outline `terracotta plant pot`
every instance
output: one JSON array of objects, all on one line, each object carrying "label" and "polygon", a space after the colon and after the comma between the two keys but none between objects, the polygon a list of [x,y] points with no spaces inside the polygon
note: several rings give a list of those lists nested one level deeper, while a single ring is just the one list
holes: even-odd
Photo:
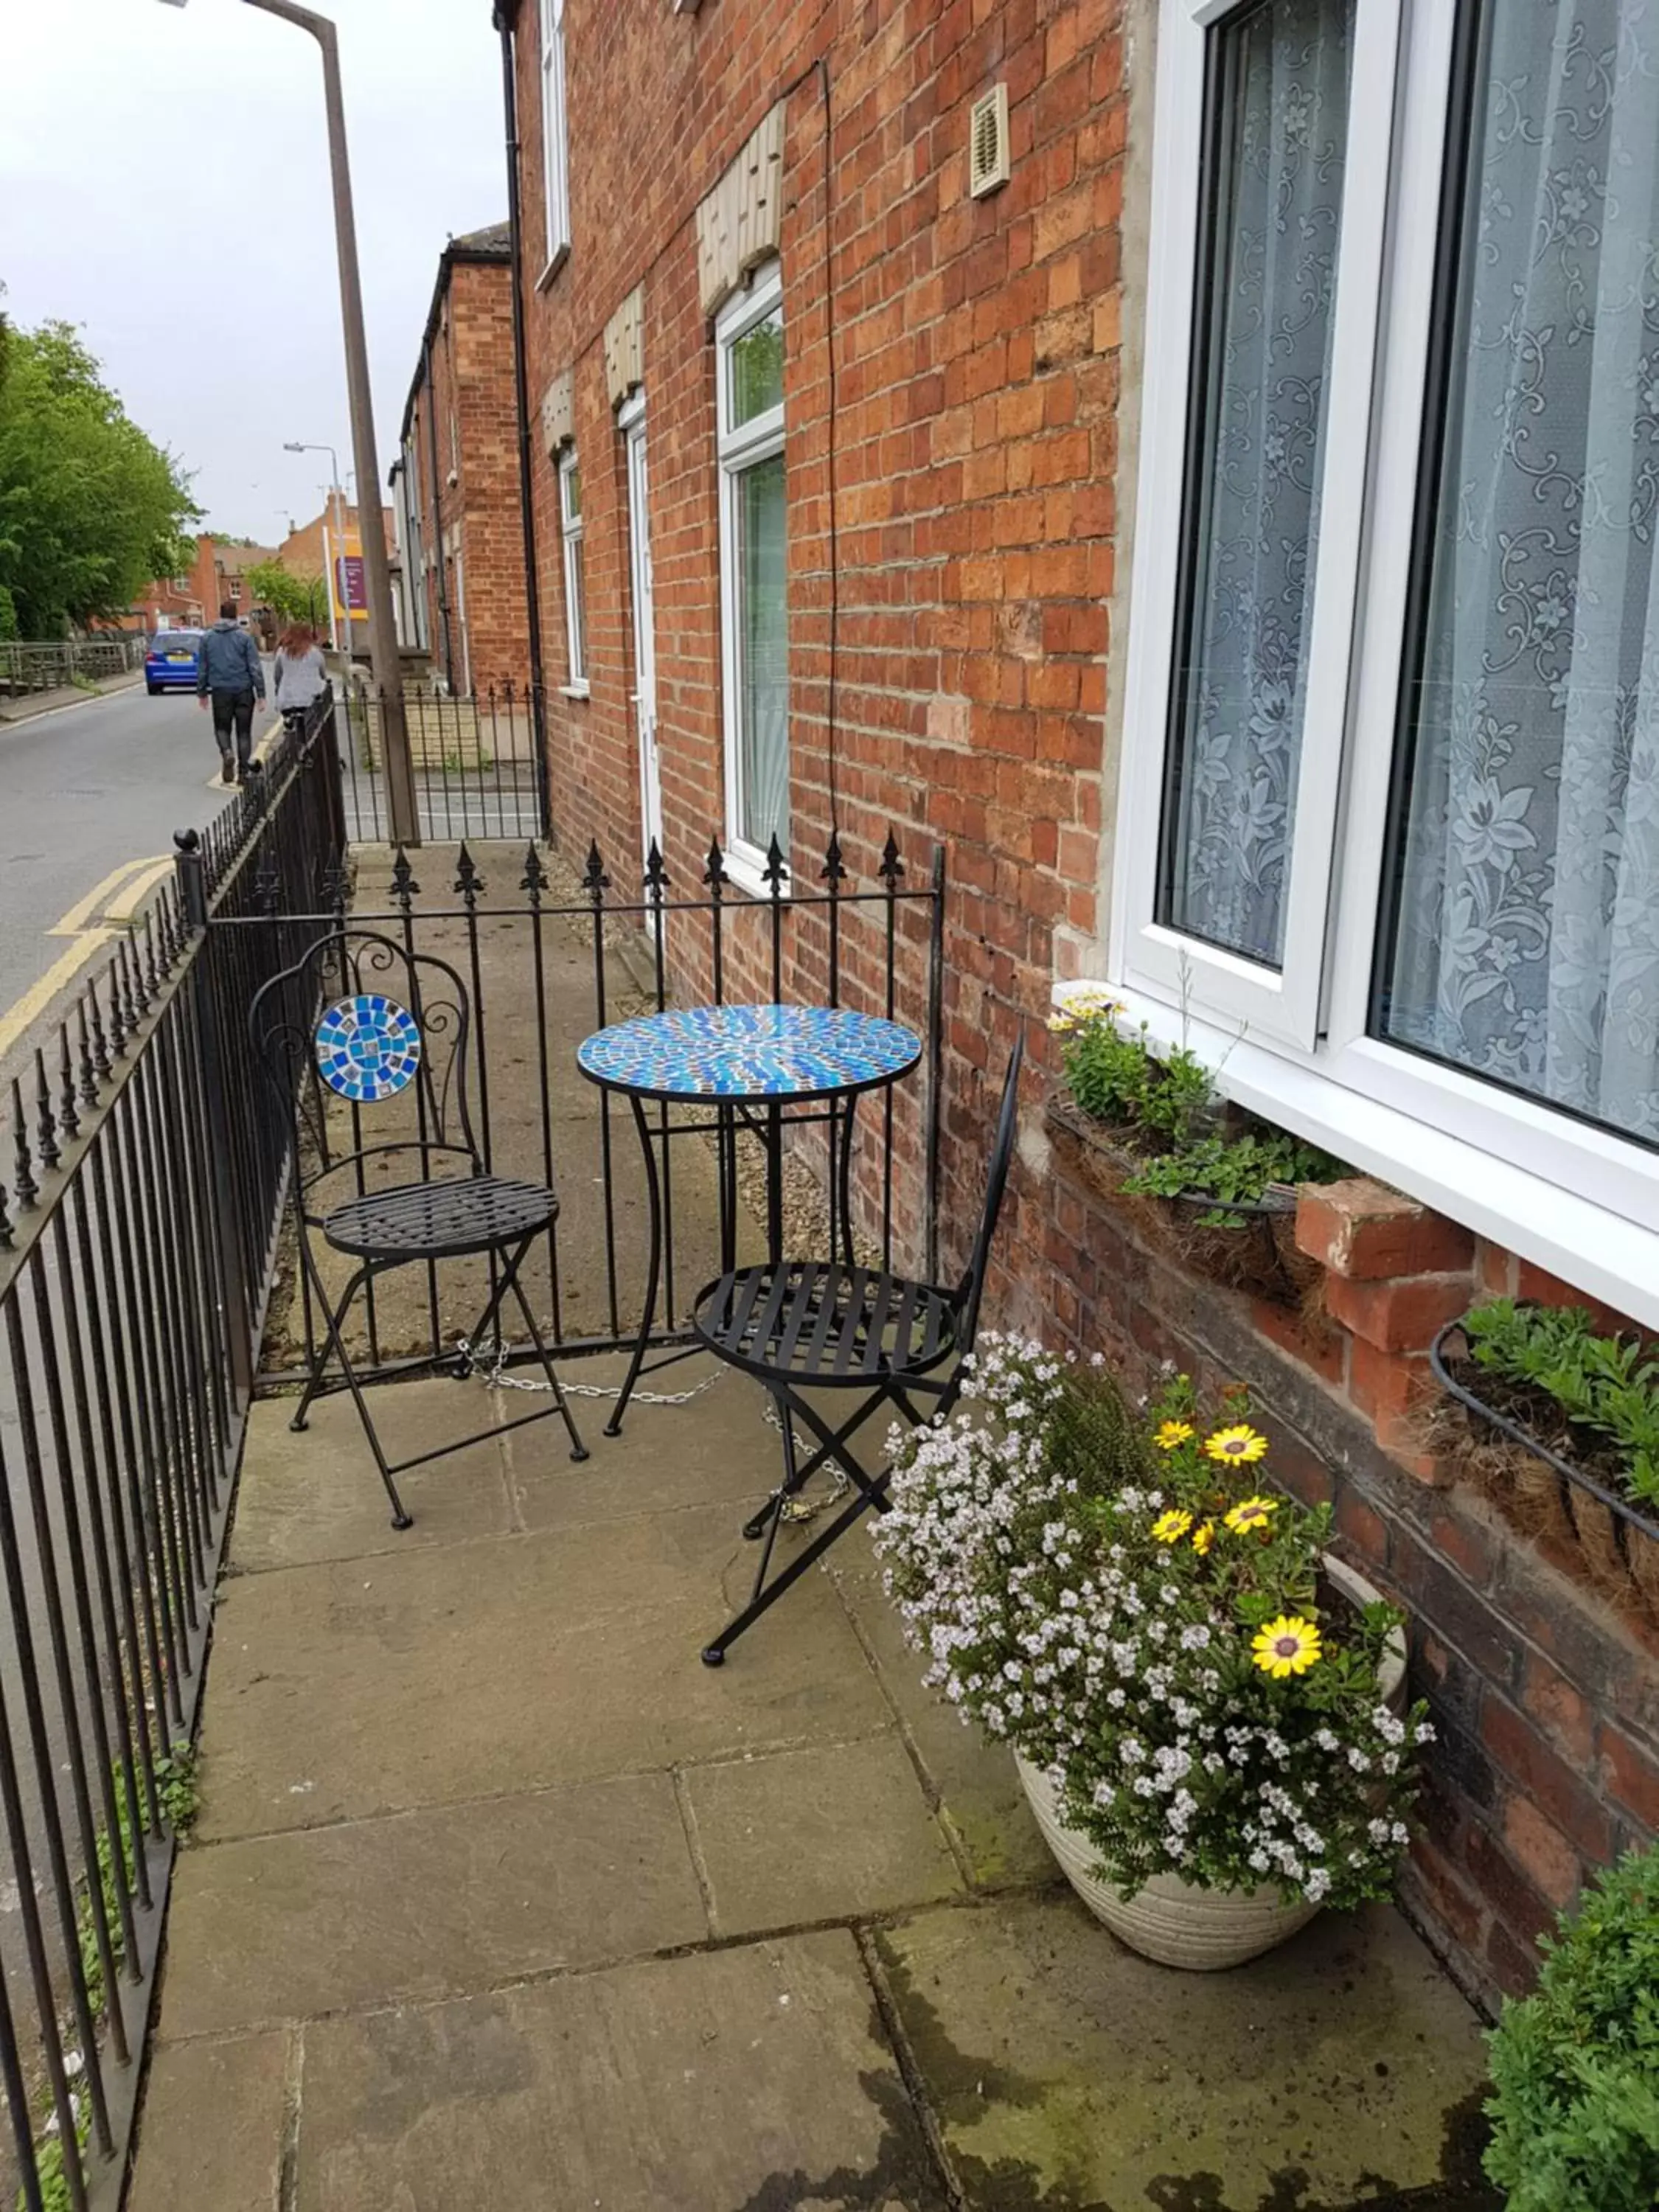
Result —
[{"label": "terracotta plant pot", "polygon": [[[1059,1797],[1046,1775],[1016,1753],[1017,1770],[1035,1817],[1066,1880],[1087,1908],[1129,1948],[1157,1962],[1191,1971],[1213,1971],[1239,1965],[1283,1943],[1313,1918],[1322,1908],[1302,1900],[1287,1904],[1276,1887],[1219,1891],[1196,1887],[1170,1874],[1154,1876],[1127,1900],[1097,1873],[1097,1854],[1085,1836],[1063,1822]],[[1404,1709],[1407,1656],[1404,1632],[1397,1627],[1391,1634],[1379,1671],[1379,1692],[1395,1711]],[[1324,1565],[1329,1582],[1357,1607],[1378,1601],[1381,1593],[1343,1562],[1328,1554]]]}]

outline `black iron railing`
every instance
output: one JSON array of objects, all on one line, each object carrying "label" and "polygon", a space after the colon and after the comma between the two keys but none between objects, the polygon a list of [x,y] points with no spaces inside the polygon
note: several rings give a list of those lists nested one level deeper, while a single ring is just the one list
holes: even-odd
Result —
[{"label": "black iron railing", "polygon": [[[404,706],[420,836],[428,842],[524,840],[544,836],[548,824],[539,703],[529,684],[502,684],[459,691],[422,680],[404,686]],[[371,684],[352,684],[343,702],[342,749],[345,823],[354,842],[384,842],[392,834],[386,774],[384,718],[380,692]]]},{"label": "black iron railing", "polygon": [[[411,952],[447,958],[465,978],[471,1005],[481,1149],[492,1171],[551,1183],[561,1194],[562,1214],[523,1273],[550,1340],[566,1352],[607,1352],[634,1343],[647,1295],[646,1171],[629,1109],[578,1076],[574,1051],[582,1037],[608,1023],[678,1003],[795,1002],[852,1006],[907,1023],[924,1037],[924,1060],[913,1081],[886,1092],[857,1126],[852,1154],[855,1224],[867,1254],[934,1277],[937,1267],[944,866],[938,848],[915,877],[891,835],[861,884],[836,839],[811,878],[795,878],[776,856],[766,898],[750,898],[732,889],[718,843],[711,843],[695,894],[682,895],[654,848],[631,894],[592,848],[579,872],[532,842],[519,852],[397,852],[380,881],[360,874],[351,923],[392,934]],[[651,1319],[654,1343],[679,1341],[690,1304],[740,1212],[758,1235],[769,1198],[758,1146],[685,1109],[651,1109],[652,1143],[665,1206],[662,1262]],[[422,1363],[450,1353],[475,1302],[466,1273],[432,1270],[420,1299],[363,1307],[361,1347],[371,1365]],[[834,1111],[798,1133],[788,1176],[790,1232],[802,1246],[826,1244],[842,1132]],[[266,939],[297,958],[303,933],[336,927],[343,908],[332,899],[297,913],[268,902],[226,921],[226,936]],[[271,1367],[310,1365],[323,1324],[302,1285],[295,1308],[266,1339]]]},{"label": "black iron railing", "polygon": [[251,1389],[289,1168],[286,1146],[259,1101],[236,1011],[276,951],[268,939],[215,927],[264,900],[306,905],[340,878],[338,781],[331,703],[325,698],[209,839],[181,838],[177,876],[79,997],[9,1097],[0,1219],[0,1824],[14,1907],[0,1936],[0,2070],[9,2127],[0,2200],[33,2208],[114,2203],[120,2185],[176,1832],[188,1810],[191,1739],[229,1492]]}]

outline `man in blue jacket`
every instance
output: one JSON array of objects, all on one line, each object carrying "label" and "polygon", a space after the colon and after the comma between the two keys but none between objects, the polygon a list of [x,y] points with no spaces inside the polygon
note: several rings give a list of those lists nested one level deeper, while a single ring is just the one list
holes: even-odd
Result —
[{"label": "man in blue jacket", "polygon": [[[203,635],[198,656],[198,692],[204,709],[211,702],[215,734],[222,757],[222,779],[226,784],[244,781],[252,751],[252,723],[256,696],[262,702],[266,694],[263,666],[253,638],[238,625],[234,604],[228,601],[221,605],[219,620]],[[231,747],[233,727],[236,744],[234,758]]]}]

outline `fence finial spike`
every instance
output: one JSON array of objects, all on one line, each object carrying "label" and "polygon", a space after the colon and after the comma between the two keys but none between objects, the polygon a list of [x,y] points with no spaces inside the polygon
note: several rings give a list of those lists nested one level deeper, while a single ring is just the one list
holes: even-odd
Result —
[{"label": "fence finial spike", "polygon": [[611,879],[604,869],[597,839],[591,841],[580,887],[597,902],[601,894],[611,887]]},{"label": "fence finial spike", "polygon": [[769,840],[766,864],[762,872],[762,881],[772,885],[774,897],[781,896],[782,885],[788,880],[790,872],[776,834],[775,831]]},{"label": "fence finial spike", "polygon": [[878,872],[890,890],[906,872],[894,830],[890,827],[883,850]]},{"label": "fence finial spike", "polygon": [[483,880],[464,839],[459,847],[456,878],[453,889],[461,895],[466,906],[471,909],[484,888]]},{"label": "fence finial spike", "polygon": [[421,887],[416,880],[405,848],[400,842],[396,847],[391,878],[392,896],[406,914],[411,896],[419,892]]},{"label": "fence finial spike", "polygon": [[659,901],[670,881],[657,839],[653,836],[650,842],[643,877],[643,882],[648,896],[654,902]]},{"label": "fence finial spike", "polygon": [[58,1121],[65,1133],[71,1138],[78,1133],[80,1121],[68,1023],[66,1019],[59,1024],[59,1094]]},{"label": "fence finial spike", "polygon": [[526,843],[524,872],[519,888],[528,895],[532,908],[540,907],[542,894],[548,886],[550,879],[532,839]]},{"label": "fence finial spike", "polygon": [[826,849],[824,865],[819,872],[821,878],[828,883],[833,894],[846,879],[848,872],[844,863],[844,856],[837,830],[832,827]]},{"label": "fence finial spike", "polygon": [[14,1190],[20,1210],[32,1209],[40,1189],[32,1172],[32,1157],[28,1144],[20,1080],[15,1078],[12,1083],[15,1170]]},{"label": "fence finial spike", "polygon": [[58,1130],[46,1068],[44,1048],[37,1046],[34,1054],[36,1087],[36,1138],[38,1152],[42,1165],[47,1168],[56,1168],[61,1157],[58,1139]]},{"label": "fence finial spike", "polygon": [[713,896],[718,899],[730,880],[725,865],[723,854],[717,836],[711,836],[706,866],[702,880],[709,886]]}]

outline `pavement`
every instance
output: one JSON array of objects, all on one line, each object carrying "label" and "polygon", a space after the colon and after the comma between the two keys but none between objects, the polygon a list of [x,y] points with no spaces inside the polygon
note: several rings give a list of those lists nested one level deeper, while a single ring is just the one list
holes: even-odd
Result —
[{"label": "pavement", "polygon": [[[698,1650],[744,1595],[755,1558],[738,1526],[775,1479],[778,1443],[753,1385],[727,1372],[686,1406],[635,1406],[619,1440],[602,1437],[603,1401],[576,1401],[593,1455],[573,1465],[556,1421],[482,1444],[405,1478],[415,1526],[394,1533],[348,1400],[327,1399],[297,1437],[281,1397],[254,1408],[204,1701],[202,1815],[179,1866],[129,2212],[780,2212],[826,2206],[848,2212],[1457,2212],[1496,2203],[1477,2179],[1484,2058],[1477,2020],[1393,1909],[1319,1920],[1277,1954],[1224,1975],[1186,1976],[1133,1957],[1059,1885],[1006,1753],[983,1747],[927,1691],[859,1530],[710,1672]],[[374,1395],[396,1449],[468,1433],[496,1407],[477,1377],[386,1386]],[[587,1361],[579,1379],[604,1388],[617,1367]]]},{"label": "pavement", "polygon": [[[233,795],[217,779],[218,757],[210,724],[190,694],[165,694],[151,698],[137,680],[97,696],[71,692],[71,703],[0,725],[0,1071],[92,961],[171,871],[175,830],[205,827]],[[256,743],[276,719],[268,709],[255,715]]]}]

